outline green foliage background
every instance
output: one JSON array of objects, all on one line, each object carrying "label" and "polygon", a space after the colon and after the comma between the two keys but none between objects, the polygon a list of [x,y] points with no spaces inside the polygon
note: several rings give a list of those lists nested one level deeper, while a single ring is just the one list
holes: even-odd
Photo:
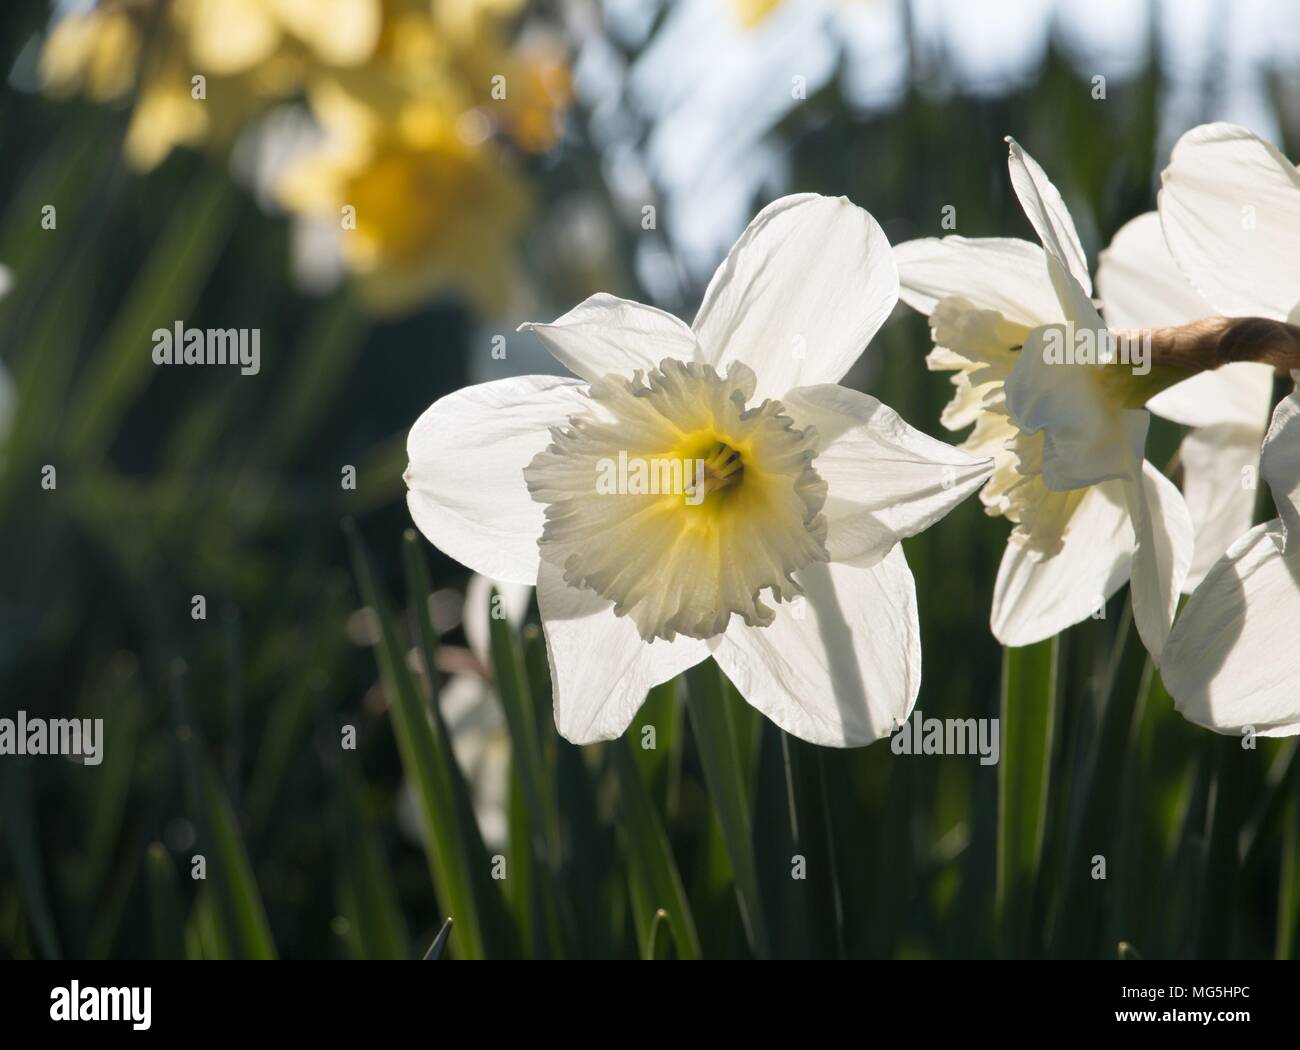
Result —
[{"label": "green foliage background", "polygon": [[[992,584],[1007,530],[970,499],[939,526],[905,544],[919,591],[925,670],[918,708],[928,717],[1003,717],[1007,741],[998,768],[963,757],[894,756],[885,743],[857,751],[822,750],[785,736],[745,705],[710,663],[655,691],[624,741],[577,750],[554,733],[540,635],[493,623],[493,666],[514,749],[507,880],[496,882],[423,673],[438,660],[426,598],[432,587],[463,586],[466,573],[408,530],[401,478],[406,430],[427,404],[465,382],[475,322],[450,299],[397,323],[370,323],[346,293],[307,300],[289,286],[287,226],[265,216],[213,158],[183,153],[142,179],[121,166],[125,113],[0,89],[0,254],[18,282],[0,308],[0,356],[16,378],[20,409],[0,467],[0,716],[104,717],[106,761],[85,769],[58,759],[0,759],[0,957],[421,957],[452,914],[443,956],[613,957],[1290,956],[1298,949],[1300,812],[1295,741],[1261,741],[1257,752],[1191,727],[1177,715],[1132,631],[1123,591],[1100,619],[1032,649],[1002,652],[986,628]],[[893,241],[938,233],[941,206],[956,205],[963,235],[1031,235],[1007,184],[1003,135],[1015,133],[1086,215],[1090,255],[1155,199],[1156,118],[1165,82],[1156,60],[1094,102],[1087,81],[1054,49],[1031,85],[993,98],[929,90],[933,59],[914,54],[910,90],[891,112],[868,116],[848,106],[832,83],[775,131],[795,162],[790,190],[845,194],[878,216]],[[849,378],[934,435],[949,384],[924,370],[925,321],[900,313]],[[181,317],[191,324],[262,328],[263,365],[258,378],[153,367],[148,333]],[[578,131],[558,159],[534,165],[539,207],[593,181],[598,161]],[[44,21],[46,4],[25,0],[0,7],[5,68]],[[395,807],[404,779],[413,782],[427,849],[399,833]],[[363,603],[378,611],[382,633],[375,647],[350,643],[344,624]],[[1277,90],[1286,153],[1300,156],[1300,106]],[[1171,458],[1178,432],[1157,422],[1153,461]],[[601,290],[645,299],[625,266]],[[340,491],[340,464],[358,466],[358,490]],[[209,619],[190,620],[190,595],[207,595]],[[358,750],[338,749],[341,725],[357,726]],[[57,465],[57,491],[39,488],[41,465]],[[58,231],[40,230],[43,204],[57,205]],[[189,878],[194,852],[207,857],[208,879]],[[645,723],[657,726],[657,749],[637,747]],[[807,880],[790,879],[791,855],[806,857]],[[1091,878],[1094,855],[1106,856],[1107,879]],[[598,288],[558,288],[569,302]]]}]

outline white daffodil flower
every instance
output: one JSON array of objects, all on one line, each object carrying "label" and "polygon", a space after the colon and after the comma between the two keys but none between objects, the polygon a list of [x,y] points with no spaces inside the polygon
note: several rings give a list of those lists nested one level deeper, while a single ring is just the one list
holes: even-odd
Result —
[{"label": "white daffodil flower", "polygon": [[1300,733],[1300,691],[1295,686],[1300,673],[1300,648],[1295,643],[1295,625],[1300,614],[1300,394],[1293,394],[1278,404],[1261,453],[1261,472],[1271,491],[1280,516],[1249,530],[1217,561],[1181,612],[1170,636],[1162,676],[1178,710],[1191,722],[1224,733],[1239,735],[1249,728],[1263,737]]},{"label": "white daffodil flower", "polygon": [[919,690],[920,654],[914,583],[898,541],[928,527],[987,479],[991,464],[919,433],[873,397],[836,385],[890,313],[897,299],[897,273],[887,240],[873,217],[845,200],[806,194],[776,200],[755,218],[713,277],[693,326],[654,308],[606,295],[595,295],[552,324],[525,324],[577,378],[515,377],[468,387],[439,400],[415,423],[408,441],[408,507],[421,532],[448,555],[494,579],[535,585],[551,668],[556,723],[562,735],[578,744],[616,737],[627,728],[649,689],[712,655],[746,699],[786,731],[814,743],[856,747],[880,738],[908,716]]},{"label": "white daffodil flower", "polygon": [[[1300,172],[1274,147],[1240,126],[1212,123],[1191,130],[1178,141],[1163,176],[1159,202],[1159,231],[1154,217],[1143,216],[1120,232],[1110,250],[1130,257],[1118,262],[1122,272],[1101,290],[1109,321],[1122,311],[1125,324],[1179,324],[1209,316],[1261,317],[1300,324]],[[1258,454],[1272,398],[1272,368],[1264,363],[1238,362],[1201,374],[1160,394],[1148,407],[1162,416],[1196,428],[1186,437],[1180,450],[1185,474],[1184,490],[1197,525],[1196,553],[1186,587],[1193,588],[1233,540],[1249,528],[1253,517]]]},{"label": "white daffodil flower", "polygon": [[932,369],[954,371],[956,394],[941,418],[949,430],[975,426],[962,448],[994,458],[995,470],[980,495],[988,513],[1007,517],[1015,525],[998,572],[991,616],[992,633],[1006,646],[1031,645],[1104,610],[1104,602],[1129,580],[1136,625],[1147,649],[1158,659],[1192,555],[1193,535],[1188,509],[1175,486],[1143,458],[1149,416],[1141,407],[1151,390],[1140,369],[1121,359],[1100,364],[1116,349],[1092,301],[1086,256],[1060,194],[1037,163],[1010,140],[1011,183],[1042,246],[1016,239],[929,238],[897,246],[902,299],[929,317],[936,347],[926,360]]},{"label": "white daffodil flower", "polygon": [[[1238,734],[1251,727],[1258,735],[1276,736],[1300,733],[1300,695],[1294,687],[1300,664],[1293,626],[1300,609],[1300,394],[1293,394],[1276,407],[1260,456],[1260,475],[1267,483],[1280,516],[1241,534],[1198,586],[1173,627],[1162,675],[1179,711],[1192,722],[1220,732]],[[1273,146],[1239,126],[1212,124],[1192,129],[1177,142],[1162,180],[1159,211],[1170,254],[1203,298],[1218,314],[1300,322],[1300,172]]]},{"label": "white daffodil flower", "polygon": [[[1266,364],[1242,361],[1197,374],[1166,389],[1149,400],[1146,407],[1156,415],[1191,428],[1180,443],[1179,456],[1183,474],[1182,490],[1195,527],[1195,552],[1182,590],[1190,594],[1232,542],[1251,526],[1255,509],[1260,448],[1268,423],[1273,387],[1273,368]],[[1099,257],[1096,279],[1104,316],[1112,328],[1135,329],[1178,326],[1219,313],[1195,291],[1168,251],[1158,212],[1148,212],[1124,225]]]}]

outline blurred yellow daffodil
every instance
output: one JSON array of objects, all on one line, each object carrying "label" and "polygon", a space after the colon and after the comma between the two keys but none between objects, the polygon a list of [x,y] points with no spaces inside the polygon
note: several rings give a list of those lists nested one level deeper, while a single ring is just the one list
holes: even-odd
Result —
[{"label": "blurred yellow daffodil", "polygon": [[89,10],[69,13],[53,26],[41,55],[40,72],[46,91],[57,98],[81,92],[97,102],[113,101],[126,95],[134,85],[141,49],[141,26],[126,5],[103,5]]},{"label": "blurred yellow daffodil", "polygon": [[381,0],[182,0],[177,6],[178,17],[186,26],[188,49],[198,67],[223,76],[245,73],[272,59],[282,48],[300,45],[322,64],[352,68],[365,62],[372,56],[378,39],[383,11]]},{"label": "blurred yellow daffodil", "polygon": [[269,0],[105,0],[88,10],[66,14],[53,25],[40,62],[45,89],[58,97],[80,92],[104,103],[136,94],[124,150],[130,166],[145,172],[158,164],[177,146],[226,146],[272,103],[303,96],[323,137],[319,148],[290,161],[278,180],[276,198],[296,216],[337,227],[339,259],[361,284],[365,301],[382,313],[406,309],[444,286],[458,287],[481,310],[501,309],[509,286],[512,246],[525,212],[526,196],[502,144],[536,154],[555,145],[571,92],[562,48],[543,34],[514,43],[512,21],[524,5],[518,0]]},{"label": "blurred yellow daffodil", "polygon": [[458,287],[480,311],[491,312],[503,307],[510,275],[510,247],[527,208],[524,189],[497,157],[466,135],[455,113],[428,102],[422,107],[408,107],[400,119],[379,120],[340,91],[321,89],[312,103],[327,133],[322,146],[288,166],[279,186],[280,202],[293,213],[337,223],[340,255],[347,269],[358,278],[364,298],[377,312],[390,313],[408,308],[444,284]]}]

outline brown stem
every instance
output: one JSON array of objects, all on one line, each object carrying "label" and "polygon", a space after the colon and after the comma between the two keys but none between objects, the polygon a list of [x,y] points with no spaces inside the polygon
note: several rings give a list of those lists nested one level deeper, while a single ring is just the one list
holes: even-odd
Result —
[{"label": "brown stem", "polygon": [[1230,318],[1212,317],[1180,326],[1119,332],[1119,338],[1140,339],[1151,336],[1151,364],[1194,372],[1206,371],[1239,361],[1262,362],[1283,370],[1300,369],[1300,326],[1259,317]]}]

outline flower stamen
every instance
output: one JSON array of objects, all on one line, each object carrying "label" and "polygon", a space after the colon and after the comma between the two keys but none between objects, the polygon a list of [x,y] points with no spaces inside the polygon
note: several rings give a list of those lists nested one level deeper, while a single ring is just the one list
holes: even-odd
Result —
[{"label": "flower stamen", "polygon": [[742,483],[744,474],[744,462],[740,452],[721,441],[715,441],[706,454],[700,457],[698,461],[702,466],[703,479],[697,479],[696,487],[692,492],[693,497],[702,486],[702,499],[706,499],[714,493],[737,487]]}]

